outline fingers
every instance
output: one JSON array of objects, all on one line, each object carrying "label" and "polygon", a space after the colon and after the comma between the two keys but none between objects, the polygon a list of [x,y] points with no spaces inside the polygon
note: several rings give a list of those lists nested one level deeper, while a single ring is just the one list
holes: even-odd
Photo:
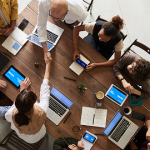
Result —
[{"label": "fingers", "polygon": [[92,69],[92,65],[87,65],[89,66],[86,66],[85,70],[88,71],[90,71]]},{"label": "fingers", "polygon": [[7,84],[5,81],[1,80],[0,81],[0,87],[2,88],[6,88]]},{"label": "fingers", "polygon": [[29,84],[27,85],[31,85],[31,81],[30,81],[29,77],[26,77],[24,81],[24,83]]}]

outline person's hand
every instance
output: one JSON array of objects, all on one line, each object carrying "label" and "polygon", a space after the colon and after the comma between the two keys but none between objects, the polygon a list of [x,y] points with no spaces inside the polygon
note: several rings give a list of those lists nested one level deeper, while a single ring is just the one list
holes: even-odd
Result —
[{"label": "person's hand", "polygon": [[44,60],[48,60],[47,59],[51,61],[52,60],[51,53],[48,51],[44,53]]},{"label": "person's hand", "polygon": [[78,149],[84,149],[84,145],[82,141],[78,141],[78,145],[76,145],[80,148]]},{"label": "person's hand", "polygon": [[47,58],[45,59],[45,63],[48,64],[52,61],[52,57],[50,55],[49,59]]},{"label": "person's hand", "polygon": [[8,36],[9,36],[14,29],[15,28],[10,27],[8,28],[7,28],[5,32],[4,31],[3,35]]},{"label": "person's hand", "polygon": [[0,87],[5,89],[6,88],[7,84],[4,80],[0,80]]},{"label": "person's hand", "polygon": [[1,28],[0,33],[4,34],[9,27],[9,26],[4,27],[6,28]]},{"label": "person's hand", "polygon": [[129,91],[130,94],[133,94],[131,93],[136,94],[136,89],[132,86],[130,86]]},{"label": "person's hand", "polygon": [[150,148],[150,143],[148,143],[147,146],[148,149],[146,150],[149,150]]},{"label": "person's hand", "polygon": [[[147,130],[147,132],[146,132],[146,140],[150,141],[150,129]],[[150,144],[150,143],[149,144]],[[149,145],[150,146],[150,145]]]},{"label": "person's hand", "polygon": [[23,79],[20,85],[20,92],[25,89],[27,90],[27,89],[31,83],[31,81],[30,80],[27,76],[23,82]]},{"label": "person's hand", "polygon": [[72,150],[79,150],[77,146],[74,144],[70,145],[67,147]]},{"label": "person's hand", "polygon": [[78,50],[75,50],[73,54],[73,59],[75,62],[77,57],[80,58],[80,56]]},{"label": "person's hand", "polygon": [[96,63],[93,63],[91,64],[87,66],[86,66],[85,70],[88,71],[92,70],[93,69],[97,66]]},{"label": "person's hand", "polygon": [[76,26],[81,22],[77,21],[75,23],[70,26],[72,27]]},{"label": "person's hand", "polygon": [[124,79],[123,81],[122,79],[122,84],[126,91],[130,91],[129,90],[131,87],[130,83],[129,83]]}]

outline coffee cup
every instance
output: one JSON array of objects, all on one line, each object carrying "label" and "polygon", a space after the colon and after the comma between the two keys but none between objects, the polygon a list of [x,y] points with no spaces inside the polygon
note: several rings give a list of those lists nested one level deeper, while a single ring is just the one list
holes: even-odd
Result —
[{"label": "coffee cup", "polygon": [[129,106],[125,106],[124,109],[124,114],[126,115],[130,115],[132,111],[132,110]]},{"label": "coffee cup", "polygon": [[100,100],[104,98],[104,93],[101,91],[96,92],[98,93],[93,93],[97,96],[95,97]]},{"label": "coffee cup", "polygon": [[78,126],[73,126],[72,130],[76,133],[80,131],[82,129]]}]

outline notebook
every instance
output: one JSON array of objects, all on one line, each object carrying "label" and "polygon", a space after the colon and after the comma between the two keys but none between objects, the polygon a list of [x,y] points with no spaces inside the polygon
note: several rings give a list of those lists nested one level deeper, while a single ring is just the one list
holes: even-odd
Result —
[{"label": "notebook", "polygon": [[[80,75],[84,70],[84,68],[75,61],[68,67],[78,75]],[[88,65],[90,62],[90,61],[86,59],[83,55],[80,54],[80,59],[85,63]]]},{"label": "notebook", "polygon": [[106,124],[107,110],[108,109],[99,109],[88,107],[82,107],[81,123],[79,124],[83,125],[92,126],[98,127],[102,127],[105,128]]},{"label": "notebook", "polygon": [[16,28],[8,37],[2,44],[3,48],[4,47],[10,52],[14,55],[16,55],[25,43],[28,41],[27,36],[26,34],[17,27]]}]

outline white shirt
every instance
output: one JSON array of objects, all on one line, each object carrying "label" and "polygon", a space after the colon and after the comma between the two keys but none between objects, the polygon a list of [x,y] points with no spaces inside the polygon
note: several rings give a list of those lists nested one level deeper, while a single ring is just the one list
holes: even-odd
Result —
[{"label": "white shirt", "polygon": [[[12,120],[12,112],[15,107],[15,105],[11,105],[13,106],[9,109],[5,115],[6,120],[11,123],[11,129],[16,131],[17,135],[22,139],[28,143],[35,143],[39,141],[39,140],[43,138],[46,133],[46,129],[44,123],[43,125],[38,133],[34,134],[35,135],[20,134],[19,131],[14,124]],[[36,102],[35,104],[42,108],[45,112],[46,113],[47,113],[48,105],[49,104],[50,92],[49,88],[50,86],[48,84],[49,80],[48,79],[44,79],[42,85],[41,84],[40,95],[40,103],[38,103]]]},{"label": "white shirt", "polygon": [[[83,22],[86,18],[88,14],[86,8],[85,8],[83,0],[67,0],[68,4],[68,7],[69,11],[65,17],[64,19],[66,23],[71,24],[75,22],[76,21]],[[50,8],[50,4],[51,0],[39,0],[39,6],[38,10],[39,9],[37,25],[39,40],[40,42],[44,42],[47,41],[47,37],[46,28],[47,20],[49,13]]]}]

